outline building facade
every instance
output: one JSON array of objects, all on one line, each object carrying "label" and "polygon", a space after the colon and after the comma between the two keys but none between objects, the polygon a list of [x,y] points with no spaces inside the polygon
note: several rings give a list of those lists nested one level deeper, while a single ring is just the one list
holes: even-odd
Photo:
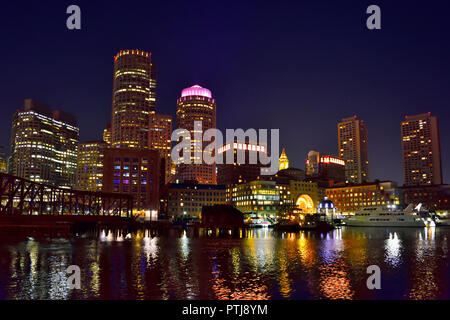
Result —
[{"label": "building facade", "polygon": [[430,185],[426,186],[405,186],[401,187],[402,200],[405,205],[412,204],[416,206],[420,204],[426,209],[430,211],[434,211],[438,213],[450,213],[450,185]]},{"label": "building facade", "polygon": [[306,160],[306,171],[307,178],[317,182],[321,185],[326,186],[331,186],[335,184],[344,183],[346,182],[345,167],[345,162],[343,158],[337,157],[330,155],[323,155],[316,151],[310,151]]},{"label": "building facade", "polygon": [[402,156],[403,163],[404,185],[407,186],[430,185],[438,185],[442,184],[442,177],[441,156],[438,118],[428,113],[411,116],[406,116],[404,121],[401,122]]},{"label": "building facade", "polygon": [[7,171],[7,159],[5,149],[3,146],[0,146],[0,172],[6,173]]},{"label": "building facade", "polygon": [[154,150],[146,150],[107,148],[104,153],[103,188],[103,192],[130,194],[134,197],[133,210],[134,214],[140,214],[152,210],[158,210],[159,204],[159,185],[160,169],[159,165],[160,161],[159,153]]},{"label": "building facade", "polygon": [[84,143],[80,143],[78,149],[77,173],[76,176],[76,186],[77,190],[100,192],[102,191],[103,179],[103,162],[104,152],[108,145],[105,141],[91,141]]},{"label": "building facade", "polygon": [[228,201],[244,214],[253,215],[266,219],[275,219],[278,214],[280,203],[280,191],[276,184],[276,181],[269,181],[257,180],[251,182],[228,187]]},{"label": "building facade", "polygon": [[181,93],[181,97],[177,100],[176,123],[176,128],[188,130],[191,134],[191,148],[190,163],[181,163],[181,158],[177,162],[177,178],[182,181],[191,181],[195,180],[202,184],[217,184],[216,164],[205,164],[203,160],[196,155],[202,153],[205,147],[209,143],[204,143],[197,138],[194,132],[194,122],[201,122],[201,129],[195,128],[198,136],[202,139],[204,132],[209,129],[216,128],[216,101],[212,97],[211,91],[196,85],[185,89]]},{"label": "building facade", "polygon": [[[263,166],[259,160],[260,158],[259,154],[262,153],[267,154],[266,146],[255,143],[241,143],[237,141],[225,144],[218,149],[218,155],[222,161],[222,164],[217,164],[217,180],[218,184],[227,185],[239,184],[249,182],[257,179],[261,174],[261,170]],[[233,153],[233,163],[227,164],[226,155],[231,149]],[[243,161],[239,161],[238,152],[243,153]],[[255,159],[253,164],[249,162],[251,158]]]},{"label": "building facade", "polygon": [[109,122],[103,132],[103,141],[107,143],[110,148],[112,145],[112,130],[111,125]]},{"label": "building facade", "polygon": [[339,155],[340,158],[344,159],[345,164],[346,183],[363,183],[369,181],[369,169],[368,146],[368,131],[366,125],[363,120],[358,119],[356,115],[354,117],[342,119],[342,120],[338,125],[338,133]]},{"label": "building facade", "polygon": [[75,186],[79,132],[75,118],[71,115],[58,110],[52,111],[50,107],[33,99],[26,99],[23,108],[15,113],[13,117],[11,139],[11,147],[9,168],[9,172],[14,175],[20,177],[44,184],[48,184],[64,188],[71,188]]},{"label": "building facade", "polygon": [[163,175],[164,179],[163,179],[162,183],[167,183],[171,175],[172,162],[171,158],[172,142],[171,138],[172,132],[172,117],[169,115],[155,114],[157,113],[150,115],[149,120],[149,149],[158,151],[162,159],[161,163],[164,174]]},{"label": "building facade", "polygon": [[171,184],[168,190],[168,216],[174,218],[179,217],[183,217],[201,218],[202,210],[203,206],[210,206],[223,204],[227,204],[226,191],[226,187],[222,185],[199,184],[195,183],[181,183],[177,184]]},{"label": "building facade", "polygon": [[396,183],[389,181],[384,181],[382,182],[376,182],[357,185],[349,185],[341,187],[336,187],[326,188],[325,191],[327,198],[333,202],[338,211],[347,214],[352,214],[364,207],[376,206],[401,205],[401,195]]},{"label": "building facade", "polygon": [[122,50],[114,58],[113,93],[112,98],[112,147],[117,148],[148,149],[148,141],[148,136],[149,116],[155,112],[156,102],[156,70],[153,62],[151,53],[140,50]]}]

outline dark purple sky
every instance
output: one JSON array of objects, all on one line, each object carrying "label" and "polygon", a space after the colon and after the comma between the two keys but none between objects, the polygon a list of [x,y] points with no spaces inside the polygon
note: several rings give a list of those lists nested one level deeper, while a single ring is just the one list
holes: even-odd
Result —
[{"label": "dark purple sky", "polygon": [[[406,115],[431,111],[440,121],[442,158],[445,183],[450,181],[450,129],[447,124],[450,117],[450,2],[446,0],[414,1],[234,1],[148,1],[54,1],[18,1],[2,4],[0,21],[2,70],[0,79],[1,93],[0,144],[9,145],[11,117],[26,97],[34,97],[52,106],[75,114],[78,119],[82,140],[100,139],[105,123],[110,119],[113,57],[119,49],[138,48],[151,51],[158,66],[158,112],[175,115],[176,100],[184,87],[199,84],[212,90],[218,106],[218,124],[219,128],[281,128],[281,141],[293,166],[303,168],[307,152],[312,149],[337,154],[337,121],[355,114],[366,121],[369,130],[370,178],[389,179],[402,182],[400,143],[400,122]],[[80,5],[82,13],[82,31],[66,30],[66,7],[72,4]],[[371,4],[380,5],[382,12],[382,30],[371,31],[366,28],[366,7]]]}]

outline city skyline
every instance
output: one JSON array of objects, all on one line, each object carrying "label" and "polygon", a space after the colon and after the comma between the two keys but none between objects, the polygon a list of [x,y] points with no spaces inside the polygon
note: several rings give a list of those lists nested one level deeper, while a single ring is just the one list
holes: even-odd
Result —
[{"label": "city skyline", "polygon": [[[404,14],[397,5],[383,4],[388,12],[383,20],[395,33],[384,37],[383,30],[375,37],[362,27],[349,31],[357,23],[349,18],[356,14],[364,21],[363,8],[353,8],[331,4],[329,9],[341,13],[342,29],[351,33],[346,36],[329,31],[325,26],[317,31],[318,23],[306,18],[305,27],[308,32],[325,36],[320,44],[307,42],[301,52],[292,50],[302,46],[294,40],[277,52],[267,49],[273,59],[288,58],[279,69],[266,70],[269,79],[264,83],[258,77],[264,76],[255,68],[268,58],[240,55],[238,48],[246,39],[238,35],[239,27],[244,27],[243,21],[251,6],[247,3],[233,13],[218,5],[207,5],[204,10],[189,9],[193,15],[207,16],[206,9],[212,10],[219,21],[208,20],[197,25],[190,25],[178,35],[161,22],[176,41],[191,33],[211,42],[213,49],[206,58],[200,47],[191,46],[187,52],[177,51],[177,55],[167,54],[172,45],[162,41],[154,32],[145,40],[118,34],[115,38],[97,39],[101,44],[96,52],[69,52],[76,44],[89,43],[93,41],[88,28],[106,28],[110,22],[106,21],[104,27],[90,23],[89,10],[99,11],[99,7],[82,3],[87,12],[86,23],[78,35],[56,30],[46,34],[57,22],[50,20],[42,26],[41,36],[47,40],[67,38],[70,43],[54,52],[50,51],[45,56],[38,54],[30,65],[23,63],[29,69],[19,66],[13,76],[14,84],[20,79],[20,85],[7,84],[11,89],[0,99],[4,112],[1,143],[9,152],[10,118],[25,98],[34,98],[76,116],[80,127],[81,142],[100,139],[104,128],[110,119],[112,82],[110,78],[113,56],[122,49],[135,48],[151,52],[158,67],[157,113],[175,115],[177,97],[181,89],[197,84],[212,90],[219,103],[217,112],[218,128],[280,128],[280,146],[285,147],[293,166],[304,170],[304,160],[309,150],[319,150],[324,153],[338,155],[336,124],[343,118],[357,115],[366,122],[369,132],[370,179],[393,180],[403,185],[401,150],[400,122],[408,115],[430,112],[440,119],[443,182],[448,183],[450,174],[446,165],[449,161],[449,128],[444,124],[449,114],[448,105],[449,97],[443,85],[448,82],[448,64],[444,59],[449,50],[448,45],[431,32],[439,29],[439,21],[421,27],[422,32],[409,37],[417,37],[415,45],[405,44],[406,32],[395,19],[405,23]],[[350,57],[344,58],[337,42],[344,37],[354,37],[355,44],[367,48],[358,50],[358,59],[354,62],[354,71],[347,74],[338,62],[343,62],[348,69]],[[273,12],[274,18],[281,24],[274,28],[278,31],[295,18],[282,5]],[[210,24],[217,27],[228,14],[236,19],[236,27],[214,33],[215,39],[206,27]],[[305,8],[316,17],[328,16],[322,5],[310,5],[307,9],[303,3],[293,10],[303,18]],[[424,8],[415,8],[407,14],[413,17],[435,13],[437,4]],[[255,52],[262,44],[260,37],[271,31],[266,28],[255,39],[250,52]],[[83,83],[78,76],[72,77],[79,69],[91,71],[90,78]],[[428,53],[421,67],[414,66],[415,59],[423,59],[422,45],[428,45]],[[295,62],[306,55],[317,70]],[[68,54],[74,71],[66,59],[47,63],[58,54]],[[300,40],[302,34],[297,27],[282,36],[283,42],[297,31]],[[13,57],[7,52],[1,52],[7,60],[23,59],[21,52]],[[383,74],[375,70],[391,68],[394,63],[400,62],[400,67]],[[258,26],[268,10],[262,10],[261,17],[250,17]],[[329,55],[317,49],[328,45],[335,49]],[[155,13],[169,10],[162,4],[155,4]],[[44,74],[57,74],[67,81],[56,81]],[[181,4],[174,12],[175,18],[187,8]],[[57,6],[42,15],[51,17],[58,10]],[[318,95],[318,90],[328,83],[326,95]],[[99,117],[82,117],[88,109]],[[276,104],[277,112],[261,112]],[[321,52],[321,59],[310,57],[315,52]],[[60,66],[66,66],[64,75],[57,72]],[[392,42],[401,39],[402,50]],[[397,60],[407,52],[409,59]],[[379,52],[382,45],[387,46],[385,51]],[[12,20],[5,16],[5,24]],[[236,48],[230,44],[236,39]],[[19,37],[24,30],[16,31]],[[235,60],[223,60],[234,56]],[[286,23],[280,17],[287,17]]]}]

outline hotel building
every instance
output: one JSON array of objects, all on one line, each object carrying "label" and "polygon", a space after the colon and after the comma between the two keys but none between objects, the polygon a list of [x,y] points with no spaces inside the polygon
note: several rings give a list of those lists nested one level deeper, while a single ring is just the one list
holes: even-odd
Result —
[{"label": "hotel building", "polygon": [[405,186],[431,185],[438,185],[442,184],[442,178],[441,157],[438,118],[428,113],[411,116],[406,116],[404,121],[401,122],[402,154],[403,163],[404,183]]},{"label": "hotel building", "polygon": [[117,148],[148,149],[148,141],[148,136],[149,116],[155,112],[156,98],[156,70],[151,58],[151,53],[140,50],[121,50],[114,58],[113,92],[112,99],[112,147]]},{"label": "hotel building", "polygon": [[76,178],[76,187],[78,190],[99,192],[102,191],[103,175],[103,163],[104,151],[109,145],[103,141],[92,141],[79,144],[78,151],[77,171]]},{"label": "hotel building", "polygon": [[186,216],[194,218],[201,218],[201,215],[203,206],[211,206],[219,204],[227,204],[226,187],[222,185],[201,184],[193,183],[182,183],[180,184],[170,184],[168,191],[168,197],[167,201],[168,205],[168,215],[173,218],[182,216]]},{"label": "hotel building", "polygon": [[158,210],[159,203],[159,194],[160,160],[159,153],[154,150],[118,149],[117,148],[106,148],[104,151],[103,189],[103,191],[110,193],[121,193],[130,194],[134,197],[133,213],[141,213],[151,210]]},{"label": "hotel building", "polygon": [[[194,129],[194,121],[200,121],[202,126],[200,133],[199,128],[195,128],[201,140],[205,131],[212,128],[216,128],[216,101],[212,97],[211,91],[196,85],[185,89],[181,93],[181,97],[177,100],[176,123],[176,128],[188,130],[191,132],[191,158],[189,164],[182,164],[180,158],[177,162],[177,172],[178,178],[182,181],[196,181],[201,184],[217,184],[216,164],[209,165],[202,162],[204,161],[198,158],[197,154],[204,151],[205,146],[209,144],[196,140]],[[197,164],[194,162],[201,162]]]},{"label": "hotel building", "polygon": [[48,184],[64,188],[70,188],[74,187],[77,164],[77,157],[79,133],[75,118],[69,114],[58,110],[52,111],[50,107],[33,99],[26,99],[22,110],[18,110],[13,116],[11,140],[11,146],[9,172],[13,175],[31,180],[39,183]]},{"label": "hotel building", "polygon": [[357,116],[343,119],[342,122],[338,123],[338,133],[339,155],[340,158],[344,159],[345,163],[345,167],[346,183],[355,183],[360,184],[369,181],[369,169],[368,146],[368,131],[364,121],[357,118]]},{"label": "hotel building", "polygon": [[163,184],[167,183],[171,174],[171,163],[172,165],[171,156],[172,142],[171,138],[172,132],[172,117],[169,115],[155,114],[151,114],[149,118],[149,149],[156,150],[160,153],[162,170],[164,179],[160,182]]},{"label": "hotel building", "polygon": [[332,201],[339,212],[346,214],[352,214],[364,207],[375,206],[400,205],[401,201],[401,194],[395,182],[387,181],[382,182],[364,183],[365,184],[347,186],[326,188],[325,191],[327,198]]}]

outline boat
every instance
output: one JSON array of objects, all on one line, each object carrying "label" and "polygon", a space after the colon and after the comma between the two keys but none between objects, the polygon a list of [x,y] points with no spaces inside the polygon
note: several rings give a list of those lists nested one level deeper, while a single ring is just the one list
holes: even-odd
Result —
[{"label": "boat", "polygon": [[430,225],[429,219],[422,214],[420,214],[414,211],[414,207],[411,203],[405,210],[399,210],[392,207],[377,206],[365,207],[355,213],[355,215],[345,220],[345,224],[348,226],[359,227],[425,227]]},{"label": "boat", "polygon": [[331,230],[335,228],[335,226],[332,221],[328,218],[327,214],[321,213],[316,213],[312,214],[306,214],[300,223],[300,230],[313,230],[317,231],[326,232]]},{"label": "boat", "polygon": [[271,225],[272,224],[268,221],[264,219],[257,217],[251,217],[244,223],[246,227],[251,228],[257,228],[270,227]]}]

